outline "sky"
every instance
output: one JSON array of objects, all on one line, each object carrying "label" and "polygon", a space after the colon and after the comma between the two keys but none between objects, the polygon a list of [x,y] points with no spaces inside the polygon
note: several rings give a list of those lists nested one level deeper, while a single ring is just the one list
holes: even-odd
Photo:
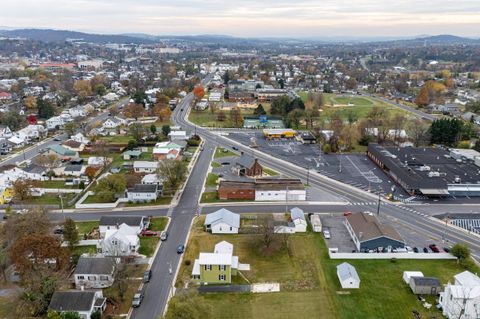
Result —
[{"label": "sky", "polygon": [[184,35],[217,34],[247,37],[303,37],[320,38],[343,37],[397,37],[423,35],[448,34],[472,37],[480,37],[480,0],[319,0],[315,1],[301,0],[168,0],[19,0],[11,1],[3,0],[0,12],[0,25],[21,28],[27,27],[60,29],[99,33],[145,33],[159,35]]}]

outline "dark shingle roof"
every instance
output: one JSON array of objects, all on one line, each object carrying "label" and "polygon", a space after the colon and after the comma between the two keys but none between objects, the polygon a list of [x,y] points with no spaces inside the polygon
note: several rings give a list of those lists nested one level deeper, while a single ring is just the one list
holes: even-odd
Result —
[{"label": "dark shingle roof", "polygon": [[133,188],[128,189],[129,192],[140,193],[152,193],[157,192],[158,188],[158,185],[154,184],[135,184]]},{"label": "dark shingle roof", "polygon": [[64,171],[75,172],[80,172],[82,169],[82,165],[67,165],[64,170]]},{"label": "dark shingle roof", "polygon": [[141,223],[143,218],[146,218],[143,216],[127,216],[121,215],[123,216],[101,216],[99,224],[101,226],[111,226],[120,225],[124,223],[129,226],[139,226]]},{"label": "dark shingle roof", "polygon": [[105,274],[112,274],[115,266],[115,262],[113,258],[105,257],[80,257],[75,270],[75,274],[96,274],[100,275]]},{"label": "dark shingle roof", "polygon": [[411,281],[412,279],[414,281],[416,286],[435,286],[440,287],[441,285],[441,284],[438,278],[432,277],[411,277]]},{"label": "dark shingle roof", "polygon": [[252,157],[244,154],[245,155],[241,155],[236,161],[236,164],[243,167],[250,168],[254,165],[255,161],[256,160]]},{"label": "dark shingle roof", "polygon": [[55,291],[50,302],[49,309],[59,311],[88,311],[92,309],[92,305],[95,301],[95,291]]}]

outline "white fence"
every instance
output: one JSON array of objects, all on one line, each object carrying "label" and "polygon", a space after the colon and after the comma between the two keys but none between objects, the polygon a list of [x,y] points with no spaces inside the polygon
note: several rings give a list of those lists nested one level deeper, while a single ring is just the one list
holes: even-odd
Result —
[{"label": "white fence", "polygon": [[329,255],[330,259],[406,259],[429,260],[456,260],[457,258],[447,253],[338,253],[329,251]]}]

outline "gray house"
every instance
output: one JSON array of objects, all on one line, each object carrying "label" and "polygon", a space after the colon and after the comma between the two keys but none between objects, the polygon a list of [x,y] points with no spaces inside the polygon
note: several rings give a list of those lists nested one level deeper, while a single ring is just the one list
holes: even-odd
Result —
[{"label": "gray house", "polygon": [[49,310],[53,310],[61,313],[64,312],[77,312],[82,319],[90,319],[92,314],[98,310],[101,314],[106,308],[106,298],[104,298],[101,290],[83,291],[73,290],[75,291],[56,291],[53,295],[49,306]]},{"label": "gray house", "polygon": [[442,290],[442,286],[438,278],[431,277],[411,277],[410,280],[409,285],[413,293],[417,295],[435,295],[439,294]]},{"label": "gray house", "polygon": [[77,289],[99,289],[108,287],[112,285],[114,281],[114,274],[116,266],[115,258],[105,257],[82,257],[78,261],[74,274],[75,285]]}]

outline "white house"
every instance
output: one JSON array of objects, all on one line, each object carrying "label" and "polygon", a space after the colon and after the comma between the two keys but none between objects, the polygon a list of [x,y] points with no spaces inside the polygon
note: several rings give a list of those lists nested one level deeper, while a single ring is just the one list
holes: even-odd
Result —
[{"label": "white house", "polygon": [[133,167],[136,174],[137,173],[152,173],[156,172],[159,166],[159,162],[143,161],[134,161]]},{"label": "white house", "polygon": [[57,129],[64,125],[65,123],[64,119],[62,117],[58,116],[54,116],[46,120],[45,123],[48,130],[52,130]]},{"label": "white house", "polygon": [[168,137],[170,141],[179,140],[186,140],[188,139],[187,132],[185,131],[178,131],[174,130],[176,131],[171,131],[168,135]]},{"label": "white house", "polygon": [[444,292],[440,293],[439,303],[442,307],[443,315],[450,319],[475,319],[480,317],[480,278],[474,274],[468,271],[465,271],[454,276],[454,284],[448,283],[445,287]]},{"label": "white house", "polygon": [[127,121],[124,119],[116,116],[114,117],[113,117],[106,119],[102,125],[103,128],[108,129],[113,129],[118,127],[122,125],[127,125]]},{"label": "white house", "polygon": [[115,259],[110,257],[89,257],[81,256],[78,261],[74,274],[75,287],[78,289],[100,289],[110,287],[114,281],[114,275],[116,264]]},{"label": "white house", "polygon": [[346,262],[336,266],[337,270],[337,276],[341,285],[342,289],[358,289],[360,286],[360,279],[356,270],[352,265]]},{"label": "white house", "polygon": [[71,136],[70,139],[79,143],[85,144],[89,144],[90,143],[90,139],[89,139],[82,134],[83,133],[78,133],[76,134]]},{"label": "white house", "polygon": [[37,140],[47,135],[48,133],[44,126],[40,125],[36,124],[38,125],[28,125],[27,127],[23,128],[17,132],[19,136],[20,135],[25,136],[26,141]]},{"label": "white house", "polygon": [[105,237],[98,242],[97,247],[97,251],[105,256],[128,256],[137,254],[138,250],[140,246],[140,241],[137,235],[137,229],[129,226],[125,224],[122,224],[117,227],[119,228],[110,229],[105,232]]},{"label": "white house", "polygon": [[8,142],[15,148],[17,148],[22,147],[26,145],[27,141],[25,137],[25,136],[18,135],[14,135],[8,139]]},{"label": "white house", "polygon": [[207,215],[204,223],[205,229],[213,234],[237,234],[240,227],[240,215],[232,212],[223,208]]},{"label": "white house", "polygon": [[11,137],[13,133],[8,126],[6,126],[0,125],[0,137],[3,138],[9,138]]},{"label": "white house", "polygon": [[144,184],[154,184],[159,185],[163,183],[163,179],[158,177],[158,175],[156,174],[147,174],[142,178],[141,183]]},{"label": "white house", "polygon": [[93,313],[97,311],[101,313],[106,309],[106,298],[103,297],[102,290],[92,290],[86,291],[73,290],[69,291],[55,291],[51,299],[49,306],[49,310],[60,312],[77,312],[81,319],[90,319]]},{"label": "white house", "polygon": [[162,185],[152,184],[135,184],[134,187],[127,189],[127,197],[129,201],[134,202],[143,202],[156,201],[159,196],[162,193],[163,187]]},{"label": "white house", "polygon": [[291,220],[295,226],[295,232],[306,232],[307,228],[307,220],[306,222],[304,211],[297,207],[290,209],[291,216]]},{"label": "white house", "polygon": [[142,230],[147,229],[149,224],[149,219],[145,216],[137,216],[119,215],[115,216],[107,215],[102,215],[99,222],[99,227],[100,237],[104,238],[107,231],[113,229],[117,229],[120,225],[125,224],[135,229],[135,234],[140,234]]},{"label": "white house", "polygon": [[71,108],[65,111],[73,118],[82,117],[84,117],[87,115],[83,106],[77,106],[72,108]]}]

